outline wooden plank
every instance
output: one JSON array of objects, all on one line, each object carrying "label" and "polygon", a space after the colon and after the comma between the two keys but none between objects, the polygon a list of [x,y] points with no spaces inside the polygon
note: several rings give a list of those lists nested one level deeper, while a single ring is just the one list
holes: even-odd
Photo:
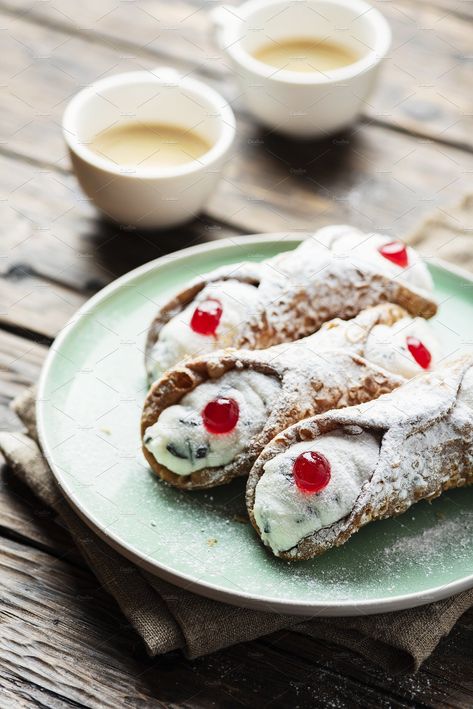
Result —
[{"label": "wooden plank", "polygon": [[[350,655],[292,634],[283,636],[271,646],[265,641],[237,647],[190,664],[176,655],[154,661],[129,656],[137,638],[122,625],[121,615],[110,611],[110,600],[101,593],[93,576],[56,557],[66,553],[70,540],[52,521],[44,518],[25,492],[14,492],[14,482],[7,477],[10,498],[1,495],[0,512],[4,531],[44,549],[30,549],[14,541],[2,540],[2,612],[8,623],[0,642],[2,698],[5,706],[163,706],[266,705],[402,707],[411,705],[469,707],[472,619],[460,623],[451,642],[446,640],[433,667],[430,661],[416,678],[390,678]],[[259,151],[252,154],[248,141],[265,153],[260,165],[246,170],[244,161],[232,163],[229,175],[235,186],[224,183],[210,205],[210,213],[234,224],[236,229],[286,229],[289,222],[299,229],[344,215],[364,224],[388,221],[407,226],[423,211],[463,190],[470,163],[459,160],[457,151],[442,149],[436,154],[429,145],[404,139],[388,142],[386,132],[374,127],[355,133],[348,146],[330,147],[326,158],[316,145],[322,170],[305,165],[305,152],[245,127],[240,140],[250,163],[260,161]],[[72,292],[65,284],[89,293],[122,271],[152,256],[156,242],[141,244],[141,236],[115,238],[82,200],[71,178],[61,172],[38,170],[38,165],[9,160],[1,174],[12,215],[3,242],[0,269],[7,287],[0,287],[0,298],[11,305],[8,323],[52,334],[67,316]],[[36,375],[44,348],[14,341],[17,336],[0,334],[0,375],[6,400]],[[18,130],[32,134],[25,157],[49,161],[50,142],[35,147],[48,132],[16,123]],[[197,227],[197,239],[216,227],[214,221]],[[46,33],[32,50],[39,53],[47,44]],[[286,182],[273,187],[269,173]],[[44,85],[59,79],[45,72]],[[321,185],[320,175],[328,169],[328,181]],[[10,114],[11,125],[25,114]],[[353,164],[353,148],[363,156]],[[415,145],[415,154],[404,152],[407,146]],[[418,163],[424,174],[412,176]],[[25,306],[23,300],[36,301],[35,307]],[[84,52],[88,44],[81,42],[77,52]],[[69,69],[66,60],[62,59],[61,72]],[[363,174],[351,176],[352,167]]]},{"label": "wooden plank", "polygon": [[47,347],[39,342],[12,334],[0,329],[0,430],[21,430],[21,424],[16,416],[9,407],[13,398],[19,395],[26,387],[36,383],[39,377],[39,373],[47,351]]},{"label": "wooden plank", "polygon": [[7,406],[13,398],[21,393],[25,387],[36,382],[47,351],[46,347],[38,343],[4,331],[0,330],[0,379],[1,383],[0,394],[0,406]]},{"label": "wooden plank", "polygon": [[36,275],[87,294],[92,294],[112,280],[139,265],[169,252],[204,241],[235,234],[235,230],[213,223],[203,216],[184,229],[155,234],[136,231],[125,232],[118,226],[101,219],[97,212],[83,196],[74,178],[55,169],[46,169],[30,162],[0,155],[0,194],[5,204],[2,241],[0,253],[0,275],[14,282]]},{"label": "wooden plank", "polygon": [[[207,210],[211,228],[197,220],[190,236],[190,243],[226,233],[214,223],[221,218],[237,231],[309,229],[329,221],[350,220],[364,228],[387,229],[398,235],[414,224],[423,213],[437,204],[455,199],[467,186],[467,177],[472,168],[472,158],[462,152],[374,127],[360,126],[342,138],[316,143],[293,143],[264,132],[241,118],[239,125],[237,153]],[[11,252],[3,255],[4,272],[20,274],[31,271],[90,293],[119,273],[170,248],[189,243],[188,228],[167,239],[163,249],[162,237],[135,234],[132,241],[115,228],[93,220],[94,213],[73,182],[66,174],[29,162],[21,166],[6,159],[2,193],[11,210],[12,229],[8,231],[13,244]],[[25,129],[31,136],[24,135],[25,106],[34,105],[38,95],[47,96],[49,86],[54,93],[53,103],[57,104],[75,88],[70,72],[71,54],[79,58],[81,74],[95,75],[97,68],[105,70],[115,56],[109,49],[89,44],[82,40],[20,22],[18,26],[23,33],[19,51],[40,56],[52,51],[55,61],[36,61],[21,74],[34,73],[25,84],[21,100],[12,102],[9,122],[19,127],[19,144],[27,153],[28,159],[44,160],[63,155],[62,138],[50,115],[46,120],[47,130],[34,120]],[[30,284],[23,278],[21,283],[9,284],[8,302],[23,304],[25,295],[31,292]],[[18,308],[22,326],[38,329],[31,321],[35,315]],[[63,41],[68,49],[67,57],[57,57],[53,47],[64,48]],[[61,323],[58,316],[46,332],[54,334]],[[61,303],[64,293],[55,293],[49,282],[53,300]],[[64,306],[62,318],[71,311]],[[18,316],[14,309],[11,322]],[[51,95],[42,107],[47,108]]]},{"label": "wooden plank", "polygon": [[[60,555],[66,555],[77,563],[79,556],[70,538],[54,522],[55,515],[47,509],[3,467],[0,471],[0,534],[11,535]],[[22,424],[9,407],[12,399],[20,394],[25,388],[37,382],[42,364],[47,352],[47,347],[16,335],[0,330],[0,429],[15,431],[22,429]]]},{"label": "wooden plank", "polygon": [[342,139],[307,144],[296,143],[260,132],[257,127],[242,122],[239,129],[236,154],[229,164],[204,216],[179,231],[155,235],[138,232],[126,235],[118,228],[99,220],[90,205],[82,199],[74,180],[70,176],[4,156],[0,158],[0,190],[7,204],[5,237],[0,262],[0,273],[22,275],[29,271],[89,293],[123,272],[168,250],[238,232],[309,230],[328,222],[347,220],[365,229],[376,229],[399,235],[414,227],[422,216],[438,205],[456,201],[468,189],[473,165],[473,156],[461,151],[380,128],[361,126]]},{"label": "wooden plank", "polygon": [[[235,231],[283,230],[313,228],[323,221],[350,219],[365,228],[394,228],[399,233],[413,225],[424,212],[438,204],[457,197],[467,186],[473,158],[460,151],[385,131],[378,127],[360,127],[342,139],[300,144],[263,133],[250,124],[241,123],[238,136],[237,151],[207,209],[208,221],[197,220],[192,227],[168,234],[125,234],[118,228],[96,219],[96,214],[87,201],[83,199],[75,182],[66,175],[28,163],[15,163],[12,158],[2,157],[0,190],[9,207],[7,237],[1,266],[3,274],[16,264],[23,263],[49,278],[60,279],[89,292],[128,269],[165,252],[200,240],[228,235]],[[38,249],[48,243],[48,259],[41,259]],[[226,229],[214,222],[223,219],[231,228]]]},{"label": "wooden plank", "polygon": [[465,152],[376,127],[361,126],[345,139],[307,145],[295,144],[272,135],[261,134],[255,126],[242,124],[238,136],[238,149],[207,208],[206,215],[180,230],[164,234],[124,233],[117,227],[100,220],[90,205],[82,200],[74,179],[69,175],[0,155],[0,189],[6,204],[4,233],[0,255],[0,323],[22,327],[53,338],[87,296],[120,274],[167,251],[203,241],[242,232],[311,230],[330,222],[348,221],[364,229],[384,231],[396,237],[413,228],[422,216],[439,205],[454,202],[469,188],[473,157]]},{"label": "wooden plank", "polygon": [[[413,12],[419,4],[431,10],[441,10],[451,15],[456,15],[462,20],[468,21],[473,18],[473,13],[470,0],[390,0],[389,5],[403,6]],[[370,4],[376,6],[382,13],[387,14],[386,8],[387,0],[371,0]],[[196,8],[205,8],[206,0],[188,0],[189,3]],[[238,5],[237,0],[233,0],[233,2],[225,3],[227,5]],[[24,3],[24,0],[9,0],[15,3],[19,2]],[[155,0],[151,0],[148,5],[155,6]],[[210,9],[213,4],[209,3]]]},{"label": "wooden plank", "polygon": [[86,564],[70,536],[57,522],[55,513],[50,509],[46,507],[23,485],[16,479],[6,465],[2,465],[2,458],[0,454],[0,483],[2,490],[0,496],[0,536],[17,541],[29,547],[39,549],[46,552],[52,556],[69,562],[76,566],[85,568]]},{"label": "wooden plank", "polygon": [[6,279],[0,279],[0,324],[18,326],[48,337],[53,338],[84,301],[85,297],[67,288],[33,276],[25,275],[14,280]]},{"label": "wooden plank", "polygon": [[0,69],[0,81],[8,100],[0,117],[3,143],[7,148],[54,165],[67,166],[66,152],[60,127],[61,116],[70,97],[79,89],[95,80],[121,71],[151,68],[156,64],[156,58],[145,52],[124,52],[122,48],[115,49],[112,43],[100,45],[80,34],[77,36],[34,24],[22,18],[0,13],[0,25],[3,29],[4,41],[3,60]]},{"label": "wooden plank", "polygon": [[124,233],[119,226],[102,221],[87,201],[83,199],[74,178],[55,169],[46,170],[38,165],[0,155],[0,192],[5,203],[2,242],[0,249],[0,324],[18,326],[49,337],[54,336],[86,298],[123,273],[139,265],[169,252],[205,241],[235,234],[235,230],[215,223],[203,216],[187,228],[156,235],[143,232]]},{"label": "wooden plank", "polygon": [[[117,3],[113,0],[97,3],[92,0],[77,3],[72,0],[53,0],[47,3],[37,2],[31,6],[30,0],[2,0],[0,6],[48,25],[49,40],[43,38],[42,64],[52,63],[56,77],[58,98],[50,102],[51,86],[42,97],[39,91],[31,105],[47,113],[55,106],[64,107],[64,98],[73,92],[61,92],[62,81],[67,78],[75,80],[74,92],[81,85],[101,76],[130,68],[150,68],[158,62],[172,62],[192,73],[206,77],[241,110],[241,103],[234,82],[229,80],[231,71],[227,61],[223,59],[211,38],[207,6],[182,0],[171,5],[164,0]],[[469,84],[471,24],[441,7],[437,8],[428,3],[377,0],[380,10],[385,14],[393,29],[393,44],[377,92],[367,103],[364,114],[366,118],[432,138],[440,137],[445,141],[472,147],[472,118],[469,103]],[[23,84],[34,71],[41,75],[42,67],[31,67],[30,42],[23,39],[24,31],[16,19],[4,17],[3,21],[13,41],[20,38],[15,54],[8,50],[17,68],[13,73],[7,65],[7,75],[14,94],[21,102]],[[97,66],[85,55],[71,63],[70,56],[80,38],[104,43],[112,56],[108,62],[102,65],[96,47],[93,53]],[[19,130],[23,136],[32,128],[28,125]],[[58,40],[54,42],[52,28],[57,29]],[[42,32],[37,26],[33,32],[37,38]],[[61,76],[62,64],[67,72]],[[44,120],[43,131],[49,130]],[[14,123],[13,132],[19,128]]]},{"label": "wooden plank", "polygon": [[92,707],[122,707],[127,697],[140,698],[151,706],[160,706],[140,679],[143,669],[125,655],[136,640],[123,627],[123,623],[108,596],[100,592],[99,584],[88,572],[77,569],[40,551],[26,547],[5,539],[0,539],[1,597],[3,619],[1,639],[2,677],[8,681],[42,690],[46,707],[50,696]]},{"label": "wooden plank", "polygon": [[369,118],[374,118],[398,128],[411,130],[420,135],[472,148],[473,113],[469,96],[471,89],[471,37],[473,30],[472,24],[457,17],[444,9],[432,7],[426,3],[378,0],[379,9],[385,14],[393,29],[393,40],[388,62],[381,76],[378,88],[366,113]]},{"label": "wooden plank", "polygon": [[239,134],[238,154],[228,167],[225,177],[207,208],[209,213],[217,219],[226,215],[227,220],[241,224],[249,231],[270,231],[311,229],[323,223],[349,221],[364,229],[384,231],[398,236],[404,234],[435,206],[457,200],[471,185],[469,174],[473,167],[473,158],[468,153],[372,126],[360,126],[342,138],[313,143],[293,143],[249,127],[246,133],[242,125]]},{"label": "wooden plank", "polygon": [[422,666],[418,674],[401,674],[391,675],[357,655],[341,648],[327,647],[327,643],[291,633],[279,633],[266,641],[270,645],[291,656],[310,662],[315,658],[325,658],[324,665],[326,671],[356,680],[360,679],[365,685],[377,690],[387,690],[401,702],[407,702],[410,706],[415,705],[470,709],[473,686],[471,671],[473,656],[473,609],[469,610],[458,622],[450,635],[443,639],[431,656]]},{"label": "wooden plank", "polygon": [[[46,707],[50,697],[60,701],[95,707],[138,706],[162,707],[259,706],[350,706],[370,709],[421,706],[466,707],[467,686],[461,675],[449,685],[431,671],[432,660],[416,677],[391,677],[350,653],[291,633],[282,633],[273,640],[264,640],[234,647],[190,663],[177,654],[150,661],[137,653],[136,639],[91,575],[43,552],[0,538],[0,584],[3,621],[0,637],[1,675],[8,689],[32,704],[42,691]],[[445,674],[452,673],[469,638],[466,634],[450,651],[439,657],[439,666],[443,663]]]}]

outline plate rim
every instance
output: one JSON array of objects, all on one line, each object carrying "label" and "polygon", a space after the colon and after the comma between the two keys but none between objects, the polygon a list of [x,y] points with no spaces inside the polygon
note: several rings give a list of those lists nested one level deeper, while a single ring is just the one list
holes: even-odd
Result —
[{"label": "plate rim", "polygon": [[[48,380],[62,344],[80,321],[98,304],[132,280],[176,260],[204,252],[222,251],[235,246],[249,246],[285,240],[300,241],[311,232],[305,231],[289,231],[231,237],[197,245],[169,253],[139,266],[114,280],[83,303],[58,333],[48,352],[39,377],[36,402],[37,433],[42,450],[60,490],[82,520],[105,542],[117,552],[140,567],[179,587],[208,598],[240,607],[269,612],[286,613],[306,617],[317,615],[323,617],[340,617],[354,615],[368,615],[412,608],[443,599],[473,587],[473,573],[435,588],[383,598],[363,600],[342,600],[322,602],[298,601],[285,598],[268,599],[259,595],[241,591],[231,591],[216,584],[199,580],[148,557],[102,525],[76,497],[74,492],[70,490],[62,477],[61,468],[55,462],[52,448],[48,445],[44,393]],[[456,277],[464,279],[473,285],[473,275],[462,268],[437,258],[425,258],[427,263]]]}]

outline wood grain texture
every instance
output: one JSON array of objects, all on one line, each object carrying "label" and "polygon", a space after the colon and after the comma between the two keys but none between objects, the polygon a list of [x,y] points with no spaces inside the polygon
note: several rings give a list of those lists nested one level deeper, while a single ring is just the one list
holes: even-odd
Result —
[{"label": "wood grain texture", "polygon": [[[300,144],[286,140],[252,124],[244,114],[239,115],[236,155],[229,161],[222,181],[207,208],[203,223],[198,220],[194,227],[207,238],[206,217],[212,226],[218,219],[236,231],[305,229],[335,219],[351,219],[361,227],[387,229],[401,233],[436,204],[453,199],[466,188],[473,166],[473,157],[463,151],[398,132],[387,131],[379,126],[359,125],[344,134],[325,141]],[[13,97],[0,117],[5,132],[7,149],[22,154],[29,162],[15,183],[3,186],[6,199],[23,221],[22,229],[28,229],[28,218],[36,231],[50,229],[59,243],[63,226],[83,213],[91,220],[91,206],[64,173],[68,168],[62,137],[58,126],[65,101],[83,83],[122,69],[152,66],[151,58],[117,56],[113,47],[35,25],[8,15],[2,18],[10,32],[3,79],[8,87],[13,85]],[[58,195],[60,202],[38,226],[28,205],[40,206],[41,189]],[[89,222],[87,226],[94,233],[104,225]],[[106,229],[105,241],[118,234]],[[33,62],[34,55],[43,59]]]},{"label": "wood grain texture", "polygon": [[[54,522],[55,515],[36,500],[27,489],[23,486],[3,467],[0,473],[0,534],[14,537],[48,550],[54,554],[66,554],[77,561],[80,557],[74,547],[72,540]],[[22,429],[22,424],[10,408],[11,401],[27,387],[36,384],[47,350],[46,345],[0,330],[0,430],[18,431]]]},{"label": "wood grain texture", "polygon": [[[13,398],[19,395],[26,387],[36,383],[44,357],[46,356],[47,347],[30,339],[26,339],[0,329],[0,430],[20,430],[22,427],[17,417],[10,409],[10,404]],[[1,523],[1,511],[0,513],[0,525]]]},{"label": "wood grain texture", "polygon": [[[441,138],[445,141],[472,147],[472,116],[468,98],[470,83],[468,78],[471,67],[470,27],[465,21],[448,10],[447,3],[437,8],[434,3],[375,0],[374,4],[385,14],[393,29],[393,43],[378,89],[365,106],[364,115],[368,121],[375,120],[395,128],[414,131],[425,137]],[[141,68],[171,61],[194,75],[210,80],[241,112],[242,104],[229,64],[212,41],[208,14],[215,3],[191,2],[184,0],[170,4],[163,0],[131,0],[127,2],[86,0],[78,3],[73,0],[52,0],[46,3],[27,0],[2,0],[1,7],[43,23],[50,29],[55,28],[65,36],[56,44],[48,43],[46,57],[58,67],[63,53],[74,47],[78,38],[105,45],[116,54],[106,70],[115,72],[125,69],[130,61]],[[76,62],[69,62],[66,70],[70,77],[88,82],[102,74],[103,67],[85,69],[83,74]],[[3,18],[13,39],[21,31],[16,22]],[[28,57],[22,56],[19,66],[29,71]],[[21,86],[22,78],[19,74],[13,81],[14,86]],[[460,7],[463,0],[457,0],[455,6]],[[75,38],[67,40],[65,35]]]},{"label": "wood grain texture", "polygon": [[[376,0],[395,30],[393,51],[383,71],[383,81],[366,110],[362,122],[346,133],[326,141],[297,144],[255,126],[249,118],[228,67],[209,37],[207,13],[215,4],[192,0],[169,3],[164,0],[82,0],[0,0],[0,26],[5,30],[0,73],[5,98],[0,116],[0,198],[3,204],[0,255],[0,427],[13,431],[21,425],[8,406],[12,397],[36,380],[49,342],[73,312],[91,294],[129,269],[177,248],[238,233],[311,229],[329,222],[347,220],[365,229],[379,229],[397,236],[411,229],[433,206],[455,202],[470,184],[473,166],[470,94],[467,72],[471,38],[471,4],[460,0]],[[0,478],[0,703],[2,707],[252,707],[445,707],[470,709],[473,692],[473,609],[464,616],[416,676],[391,676],[351,653],[294,633],[283,633],[190,662],[178,654],[151,660],[144,656],[141,644],[79,556],[70,537],[47,510],[3,467]],[[238,114],[237,152],[203,215],[186,227],[159,235],[135,231],[129,233],[100,219],[78,188],[70,172],[60,130],[60,116],[70,96],[84,84],[119,71],[146,68],[170,62],[208,81],[231,101]]]},{"label": "wood grain texture", "polygon": [[[321,223],[337,219],[350,219],[363,228],[389,230],[401,233],[437,204],[455,201],[468,186],[473,168],[473,156],[466,152],[374,126],[359,125],[341,135],[324,141],[297,143],[267,132],[244,120],[240,120],[234,157],[228,162],[222,179],[204,214],[189,229],[157,235],[134,232],[129,236],[117,227],[98,220],[91,206],[83,197],[73,179],[49,166],[28,162],[16,166],[13,157],[4,156],[0,189],[9,209],[9,219],[17,233],[9,238],[19,243],[15,256],[21,250],[26,253],[45,236],[54,247],[50,260],[64,259],[63,273],[73,282],[77,267],[95,269],[94,258],[102,271],[91,275],[105,281],[110,268],[106,258],[119,247],[116,261],[137,265],[140,259],[154,257],[183,244],[182,233],[187,234],[187,241],[220,237],[228,232],[273,231],[312,228]],[[43,142],[24,140],[21,149],[28,152],[28,158],[41,159],[39,152],[54,154],[63,150],[61,133],[57,129],[50,138],[44,134]],[[35,240],[25,241],[34,234]]]},{"label": "wood grain texture", "polygon": [[91,204],[83,198],[74,177],[54,168],[46,169],[37,164],[0,154],[0,194],[4,204],[3,214],[2,257],[0,261],[0,276],[19,281],[27,275],[35,275],[85,293],[92,294],[123,273],[145,262],[170,252],[205,241],[233,235],[241,231],[215,222],[203,215],[182,230],[169,230],[163,233],[149,233],[136,230],[125,230],[118,225],[102,220]]},{"label": "wood grain texture", "polygon": [[372,667],[361,658],[294,633],[280,633],[271,638],[235,647],[191,663],[176,654],[154,660],[144,658],[135,644],[136,640],[109,599],[90,574],[64,560],[8,539],[0,539],[0,592],[3,619],[0,637],[1,681],[9,692],[25,701],[25,706],[33,706],[41,695],[44,706],[131,707],[289,706],[312,707],[407,707],[418,706],[467,707],[471,688],[465,677],[472,659],[471,640],[473,617],[466,615],[456,629],[456,637],[445,641],[416,677],[392,677]]},{"label": "wood grain texture", "polygon": [[0,324],[13,325],[28,329],[32,332],[53,338],[83,302],[85,298],[67,288],[53,284],[30,275],[26,275],[13,281],[9,279],[0,279]]},{"label": "wood grain texture", "polygon": [[[473,156],[463,151],[374,126],[360,125],[341,136],[321,142],[298,144],[267,133],[243,119],[240,123],[236,154],[227,166],[224,177],[206,209],[190,226],[162,234],[134,231],[126,233],[119,227],[103,221],[81,194],[74,180],[66,170],[40,162],[47,153],[53,155],[63,142],[59,131],[20,143],[28,154],[22,161],[10,155],[0,156],[0,192],[5,205],[5,224],[0,267],[0,321],[53,337],[86,297],[125,271],[174,249],[241,232],[310,230],[332,221],[349,221],[364,229],[385,231],[395,238],[414,226],[423,215],[437,205],[455,201],[468,187],[473,166]],[[32,43],[29,50],[41,52],[41,45]],[[42,135],[40,124],[34,129]]]},{"label": "wood grain texture", "polygon": [[310,230],[332,221],[349,221],[362,228],[392,233],[394,239],[414,226],[423,215],[437,205],[455,201],[468,187],[473,166],[473,156],[463,151],[376,127],[358,126],[349,133],[321,143],[295,144],[274,135],[268,135],[252,124],[241,122],[236,155],[227,166],[224,177],[205,211],[191,226],[163,234],[153,234],[136,231],[129,233],[98,218],[90,204],[82,198],[74,179],[67,173],[26,160],[19,161],[11,156],[0,156],[0,190],[6,206],[4,210],[6,224],[0,272],[4,277],[0,282],[0,322],[16,323],[35,332],[53,336],[83,301],[85,295],[89,295],[123,272],[173,249],[241,232]]},{"label": "wood grain texture", "polygon": [[234,234],[240,232],[202,216],[189,227],[159,235],[135,231],[125,232],[118,226],[103,221],[86,201],[82,200],[73,176],[54,169],[45,169],[29,162],[0,155],[0,191],[4,201],[2,242],[0,264],[0,324],[24,328],[34,333],[53,338],[82,303],[91,295],[117,277],[139,265],[174,250]]},{"label": "wood grain texture", "polygon": [[461,151],[374,127],[361,126],[343,137],[322,144],[296,145],[273,136],[263,136],[257,128],[249,126],[240,130],[237,156],[228,164],[224,178],[208,204],[206,212],[189,227],[163,234],[137,232],[125,233],[118,227],[99,220],[89,204],[80,200],[77,186],[71,176],[5,156],[0,157],[0,187],[7,205],[5,212],[6,225],[0,270],[0,322],[19,326],[52,338],[88,296],[123,272],[174,249],[241,232],[312,230],[328,223],[347,221],[367,230],[380,230],[396,238],[415,226],[423,215],[438,205],[456,201],[469,186],[473,156]]},{"label": "wood grain texture", "polygon": [[21,393],[25,387],[36,382],[47,351],[46,347],[39,343],[0,330],[0,406],[7,406],[13,398]]}]

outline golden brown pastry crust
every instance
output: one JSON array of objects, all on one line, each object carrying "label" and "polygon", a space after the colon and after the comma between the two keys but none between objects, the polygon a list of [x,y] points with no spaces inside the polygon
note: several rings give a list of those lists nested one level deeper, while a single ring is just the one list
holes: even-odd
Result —
[{"label": "golden brown pastry crust", "polygon": [[302,256],[298,271],[294,265],[297,249],[260,263],[246,263],[220,268],[198,279],[175,296],[159,310],[148,331],[145,355],[147,369],[150,376],[152,371],[152,350],[164,325],[186,307],[207,284],[221,280],[237,280],[258,286],[254,304],[246,320],[235,334],[233,348],[264,349],[277,344],[296,340],[309,335],[318,330],[322,324],[333,318],[351,319],[363,310],[381,303],[394,303],[401,306],[413,316],[433,317],[438,307],[429,293],[402,283],[397,279],[392,279],[375,270],[370,264],[353,264],[328,254],[320,264],[314,256],[314,268],[307,269],[311,254]]},{"label": "golden brown pastry crust", "polygon": [[294,548],[276,554],[281,558],[289,560],[307,560],[344,543],[363,526],[372,521],[402,514],[414,503],[423,499],[432,499],[449,489],[473,484],[473,410],[464,404],[457,404],[458,392],[468,369],[473,366],[473,356],[448,363],[440,372],[429,373],[408,382],[392,393],[369,404],[326,413],[297,423],[277,435],[264,449],[253,466],[248,479],[246,496],[248,513],[252,524],[259,536],[253,512],[257,484],[264,471],[265,463],[298,442],[316,440],[318,436],[336,429],[355,426],[378,434],[381,438],[380,456],[372,477],[365,483],[351,513],[339,521],[304,538]]},{"label": "golden brown pastry crust", "polygon": [[[281,393],[262,431],[250,441],[250,446],[225,466],[203,469],[189,475],[177,475],[157,462],[144,445],[143,452],[152,469],[160,478],[181,489],[209,488],[226,483],[235,477],[247,474],[263,447],[280,431],[299,420],[333,408],[338,408],[373,399],[401,384],[405,379],[388,373],[361,358],[367,338],[373,327],[381,323],[390,325],[406,316],[406,312],[397,306],[387,304],[363,311],[354,320],[345,322],[338,319],[326,323],[320,332],[299,342],[256,351],[232,349],[214,353],[191,360],[167,372],[151,387],[144,404],[141,425],[142,438],[148,427],[155,423],[164,409],[179,402],[184,396],[206,380],[218,378],[231,369],[250,369],[278,378],[281,384]],[[317,342],[336,328],[342,329],[347,341],[347,352],[341,349],[330,351],[325,347],[317,353]]]}]

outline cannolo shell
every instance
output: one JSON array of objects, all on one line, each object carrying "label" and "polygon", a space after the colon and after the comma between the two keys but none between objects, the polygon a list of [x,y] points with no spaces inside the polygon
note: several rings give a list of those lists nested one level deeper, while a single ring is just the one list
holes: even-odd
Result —
[{"label": "cannolo shell", "polygon": [[281,392],[262,431],[252,439],[249,446],[226,466],[203,469],[189,475],[177,475],[158,463],[152,454],[143,446],[144,455],[154,472],[162,479],[181,489],[195,489],[212,487],[226,483],[238,476],[248,473],[253,463],[266,444],[278,433],[295,422],[321,412],[370,400],[390,391],[405,381],[402,377],[398,377],[370,364],[361,358],[341,350],[325,351],[318,356],[299,347],[296,357],[275,356],[273,348],[259,352],[230,350],[210,355],[202,359],[189,361],[184,365],[169,371],[151,387],[144,405],[141,426],[142,437],[147,428],[155,423],[163,409],[179,402],[183,396],[208,379],[216,378],[232,369],[251,369],[278,378],[281,383]]},{"label": "cannolo shell", "polygon": [[260,264],[245,264],[219,269],[196,281],[179,293],[159,310],[149,329],[146,345],[146,362],[150,361],[152,349],[158,338],[163,326],[186,307],[207,284],[222,279],[235,279],[258,285],[257,297],[252,310],[236,335],[232,347],[256,350],[267,348],[273,345],[296,340],[316,332],[322,324],[333,318],[351,319],[364,309],[386,302],[394,303],[404,308],[412,315],[428,318],[434,315],[437,309],[436,303],[424,291],[405,285],[397,279],[391,279],[374,270],[369,264],[356,266],[327,255],[324,263],[319,264],[315,272],[284,273],[284,253],[277,262],[279,270],[264,262]]},{"label": "cannolo shell", "polygon": [[379,435],[381,440],[379,458],[371,477],[364,485],[350,514],[337,522],[303,539],[293,548],[277,555],[288,560],[309,559],[345,542],[364,525],[372,521],[401,514],[417,501],[436,497],[446,490],[473,484],[473,410],[461,402],[457,404],[458,393],[466,372],[473,364],[473,358],[470,356],[450,363],[441,370],[424,375],[408,382],[395,391],[369,403],[339,411],[332,411],[295,424],[277,435],[264,449],[251,470],[247,486],[247,506],[251,522],[259,534],[253,513],[256,486],[264,471],[265,463],[297,442],[314,440],[314,448],[318,436],[332,430],[354,426]]}]

